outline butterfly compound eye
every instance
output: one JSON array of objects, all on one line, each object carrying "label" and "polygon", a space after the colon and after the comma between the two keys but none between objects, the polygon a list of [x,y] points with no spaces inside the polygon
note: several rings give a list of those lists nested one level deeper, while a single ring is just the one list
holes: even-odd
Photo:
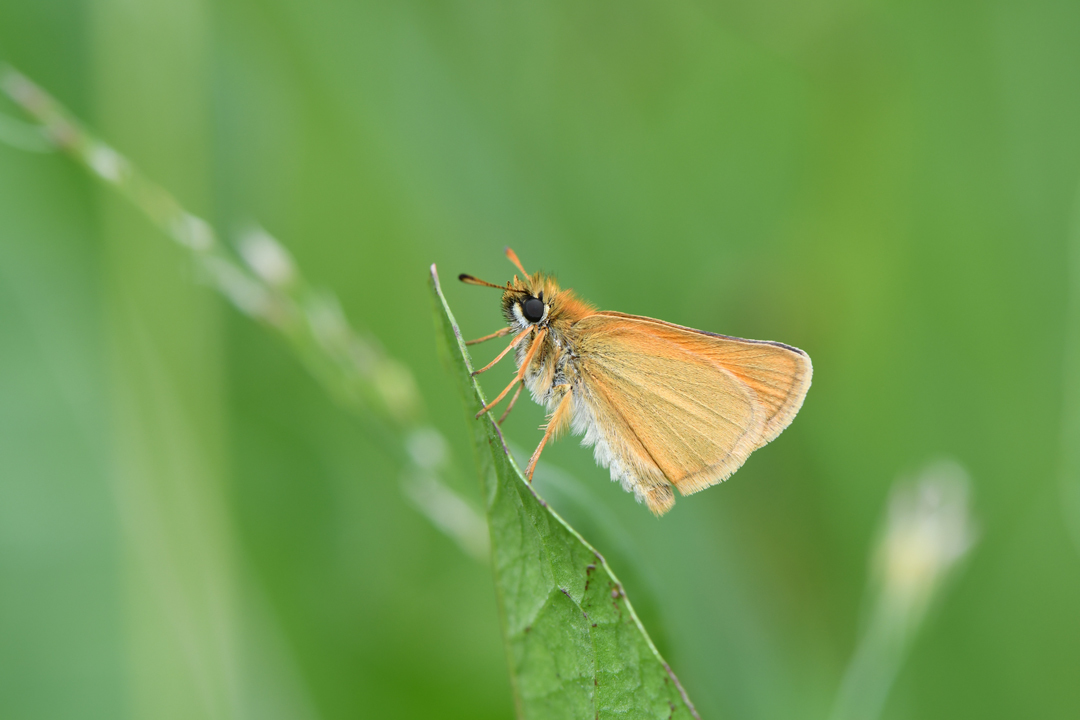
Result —
[{"label": "butterfly compound eye", "polygon": [[543,316],[545,307],[543,302],[537,298],[530,297],[522,305],[522,312],[525,319],[532,323],[538,322]]}]

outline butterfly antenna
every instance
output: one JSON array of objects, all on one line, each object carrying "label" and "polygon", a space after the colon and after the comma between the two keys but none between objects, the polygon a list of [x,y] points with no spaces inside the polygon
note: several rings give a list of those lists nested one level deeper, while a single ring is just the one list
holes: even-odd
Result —
[{"label": "butterfly antenna", "polygon": [[528,273],[524,269],[518,257],[514,251],[511,248],[507,247],[505,249],[505,253],[507,257],[522,273],[527,279]]},{"label": "butterfly antenna", "polygon": [[485,281],[479,279],[467,274],[460,274],[458,279],[462,282],[468,284],[493,288],[505,291],[507,287],[498,285]]}]

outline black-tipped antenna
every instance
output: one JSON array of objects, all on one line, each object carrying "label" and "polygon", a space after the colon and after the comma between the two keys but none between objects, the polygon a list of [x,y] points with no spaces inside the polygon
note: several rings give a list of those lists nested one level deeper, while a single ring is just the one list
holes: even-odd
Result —
[{"label": "black-tipped antenna", "polygon": [[459,274],[459,281],[468,284],[493,288],[505,291],[509,288],[484,281],[467,274]]}]

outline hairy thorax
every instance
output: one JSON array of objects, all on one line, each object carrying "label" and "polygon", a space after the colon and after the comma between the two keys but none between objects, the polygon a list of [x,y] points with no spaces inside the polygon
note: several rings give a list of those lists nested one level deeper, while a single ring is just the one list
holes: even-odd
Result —
[{"label": "hairy thorax", "polygon": [[[542,338],[532,342],[541,342],[523,377],[525,385],[534,401],[551,411],[566,391],[572,391],[577,383],[578,375],[574,360],[576,356],[571,342],[566,334],[551,326]],[[523,343],[516,351],[516,364],[520,367],[532,348],[533,343]]]},{"label": "hairy thorax", "polygon": [[[504,295],[504,313],[509,324],[518,331],[533,331],[515,350],[516,365],[520,368],[527,361],[523,376],[524,383],[534,401],[551,411],[567,392],[573,392],[579,383],[576,361],[574,323],[595,311],[593,307],[577,298],[571,291],[560,289],[552,277],[539,274],[528,276]],[[549,298],[543,319],[538,323],[532,323],[522,315],[519,292]]]}]

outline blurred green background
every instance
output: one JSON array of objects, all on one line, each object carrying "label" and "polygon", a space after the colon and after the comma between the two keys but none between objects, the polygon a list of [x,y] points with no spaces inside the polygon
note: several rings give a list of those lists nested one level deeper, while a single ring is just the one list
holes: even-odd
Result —
[{"label": "blurred green background", "polygon": [[[511,275],[503,245],[600,306],[738,336],[781,340],[808,350],[816,381],[795,424],[724,485],[683,500],[660,521],[620,490],[572,439],[550,446],[544,457],[593,500],[561,507],[610,560],[704,718],[827,718],[866,617],[870,558],[893,482],[943,454],[968,468],[981,539],[920,631],[885,707],[884,718],[1080,718],[1080,553],[1068,530],[1080,517],[1061,490],[1075,485],[1068,386],[1080,369],[1066,360],[1080,276],[1068,270],[1080,255],[1080,4],[1073,2],[811,2],[380,3],[345,0],[0,0],[0,56],[37,81],[193,210],[229,231],[256,219],[288,247],[307,276],[337,292],[348,315],[416,373],[433,423],[454,441],[453,488],[480,504],[459,399],[435,352],[426,267],[436,261],[465,334],[478,337],[501,325],[495,293],[449,282],[460,271],[501,283]],[[337,407],[280,340],[234,311],[199,278],[185,253],[66,158],[0,147],[0,718],[509,718],[513,711],[490,573],[432,526],[402,494],[399,462],[368,422]],[[523,402],[504,428],[525,453],[539,440],[540,408]],[[494,390],[510,379],[508,364],[484,380]]]}]

